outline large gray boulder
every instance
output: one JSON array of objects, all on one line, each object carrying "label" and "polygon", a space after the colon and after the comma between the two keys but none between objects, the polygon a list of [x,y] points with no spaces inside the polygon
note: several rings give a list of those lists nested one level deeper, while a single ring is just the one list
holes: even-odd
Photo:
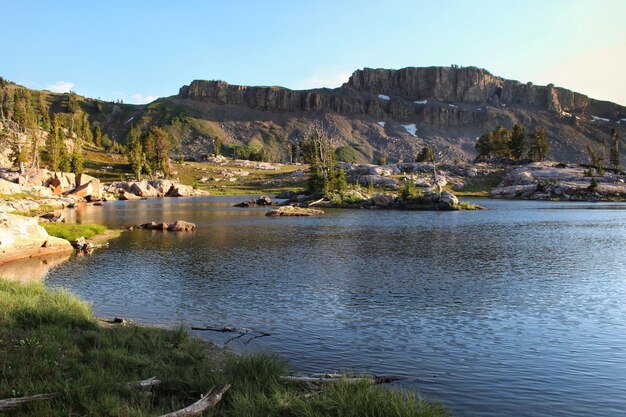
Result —
[{"label": "large gray boulder", "polygon": [[73,250],[72,246],[67,240],[49,236],[45,229],[37,223],[37,219],[5,213],[0,213],[0,264],[18,259],[57,253],[68,252]]}]

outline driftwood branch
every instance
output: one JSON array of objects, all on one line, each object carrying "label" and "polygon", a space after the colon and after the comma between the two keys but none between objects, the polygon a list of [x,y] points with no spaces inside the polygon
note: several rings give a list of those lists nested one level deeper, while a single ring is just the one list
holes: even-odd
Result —
[{"label": "driftwood branch", "polygon": [[[10,410],[26,403],[49,400],[58,397],[60,393],[54,392],[52,393],[38,394],[30,396],[20,397],[0,400],[0,411]],[[145,380],[129,382],[123,385],[129,389],[136,389],[134,388],[142,389],[151,388],[161,383],[156,377],[152,377]]]},{"label": "driftwood branch", "polygon": [[389,375],[374,375],[370,376],[366,375],[359,377],[347,377],[340,374],[318,374],[320,375],[308,376],[280,376],[283,380],[297,383],[310,384],[322,384],[338,382],[355,383],[365,381],[369,381],[375,384],[389,383],[406,379],[406,377]]},{"label": "driftwood branch", "polygon": [[315,201],[311,202],[306,206],[311,207],[318,204],[323,202],[324,200],[324,198],[322,198]]},{"label": "driftwood branch", "polygon": [[38,394],[30,396],[13,398],[6,399],[0,400],[0,411],[10,410],[24,404],[32,402],[49,400],[54,398],[58,396],[58,393],[48,393],[44,394]]},{"label": "driftwood branch", "polygon": [[216,405],[231,386],[232,385],[228,384],[213,389],[203,397],[203,398],[187,407],[161,416],[159,417],[187,417],[198,416],[208,408]]},{"label": "driftwood branch", "polygon": [[247,335],[252,336],[247,340],[243,344],[248,344],[253,340],[262,337],[271,336],[270,333],[244,328],[239,328],[224,326],[226,327],[196,327],[192,326],[190,329],[200,331],[209,331],[225,333],[238,333],[238,335],[234,336],[226,341],[225,345],[232,341],[243,337]]}]

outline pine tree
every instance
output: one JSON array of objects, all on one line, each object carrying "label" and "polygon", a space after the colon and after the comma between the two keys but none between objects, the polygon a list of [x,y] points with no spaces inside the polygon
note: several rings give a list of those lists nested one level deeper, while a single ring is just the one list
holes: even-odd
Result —
[{"label": "pine tree", "polygon": [[133,125],[130,129],[127,138],[127,148],[126,155],[136,179],[140,181],[142,169],[145,164],[145,155],[140,141],[140,137],[138,129]]},{"label": "pine tree", "polygon": [[91,143],[93,139],[87,113],[83,113],[81,120],[81,138],[84,144],[85,143]]},{"label": "pine tree", "polygon": [[222,145],[221,141],[219,138],[215,138],[214,141],[214,155],[217,156],[221,155],[221,151]]},{"label": "pine tree", "polygon": [[610,151],[610,163],[614,168],[619,169],[621,165],[621,157],[619,149],[619,135],[615,128],[612,128],[611,135],[613,142]]},{"label": "pine tree", "polygon": [[549,143],[547,139],[545,130],[540,127],[534,130],[530,135],[530,145],[528,155],[531,160],[536,161],[544,161],[546,158],[549,151],[550,147]]},{"label": "pine tree", "polygon": [[102,135],[100,126],[98,125],[95,126],[93,135],[94,145],[99,148],[102,145],[101,142]]},{"label": "pine tree", "polygon": [[513,126],[513,130],[511,136],[510,145],[511,154],[514,160],[521,160],[524,156],[526,145],[526,139],[525,130],[523,125],[518,123]]},{"label": "pine tree", "polygon": [[431,162],[434,158],[434,152],[432,147],[425,146],[415,158],[415,162]]},{"label": "pine tree", "polygon": [[55,112],[51,129],[46,139],[45,144],[46,149],[45,154],[44,160],[49,169],[53,171],[58,171],[60,163],[60,149],[59,145],[61,141],[61,129],[60,122],[58,114],[57,115]]},{"label": "pine tree", "polygon": [[59,165],[58,169],[63,172],[69,172],[71,169],[71,162],[70,157],[68,154],[66,144],[65,135],[61,129],[59,129],[58,141],[59,157]]},{"label": "pine tree", "polygon": [[70,166],[71,172],[77,174],[81,174],[84,170],[84,160],[82,148],[83,142],[81,135],[77,135],[74,144],[70,161]]},{"label": "pine tree", "polygon": [[169,136],[166,131],[158,127],[154,127],[150,129],[155,139],[155,153],[157,170],[161,171],[166,178],[170,176],[171,169],[170,168],[171,162],[169,157],[170,145],[170,140]]}]

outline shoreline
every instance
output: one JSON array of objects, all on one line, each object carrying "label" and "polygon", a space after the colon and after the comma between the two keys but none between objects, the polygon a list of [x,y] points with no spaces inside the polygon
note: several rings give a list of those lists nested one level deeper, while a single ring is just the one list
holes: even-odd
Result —
[{"label": "shoreline", "polygon": [[[408,417],[418,414],[439,417],[447,416],[448,412],[441,404],[427,401],[412,393],[376,386],[370,378],[332,378],[319,385],[295,381],[286,362],[273,354],[236,355],[179,327],[165,329],[131,323],[124,325],[115,325],[94,316],[91,306],[67,291],[47,289],[43,283],[17,283],[0,279],[0,340],[16,340],[17,345],[0,342],[0,356],[12,365],[0,371],[0,403],[48,393],[46,400],[16,406],[11,415],[19,417],[46,417],[54,415],[159,415],[183,408],[194,402],[212,386],[229,385],[231,389],[212,415],[314,415],[390,415]],[[133,381],[147,381],[155,379],[159,381],[142,392],[135,393],[128,388]]]}]

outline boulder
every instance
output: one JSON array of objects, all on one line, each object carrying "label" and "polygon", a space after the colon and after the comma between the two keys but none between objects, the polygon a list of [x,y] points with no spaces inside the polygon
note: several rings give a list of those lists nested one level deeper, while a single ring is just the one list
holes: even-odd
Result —
[{"label": "boulder", "polygon": [[233,205],[236,207],[250,207],[263,206],[267,206],[271,205],[272,202],[270,198],[266,196],[261,196],[260,198],[246,201]]},{"label": "boulder", "polygon": [[152,186],[152,187],[156,189],[157,193],[158,196],[161,197],[166,196],[170,191],[173,185],[173,181],[169,180],[161,179],[157,180],[151,180],[147,182]]},{"label": "boulder", "polygon": [[33,185],[35,186],[30,186],[25,189],[25,191],[31,194],[41,197],[48,198],[52,198],[54,194],[52,189],[43,186]]},{"label": "boulder", "polygon": [[68,196],[74,196],[84,198],[89,201],[98,201],[102,199],[102,194],[99,180],[92,177],[92,179],[87,182],[84,182],[80,185],[75,188]]},{"label": "boulder", "polygon": [[177,197],[183,197],[192,196],[194,193],[193,187],[191,186],[186,185],[178,183],[173,183],[173,184],[170,190],[166,194],[166,196]]},{"label": "boulder", "polygon": [[72,250],[72,246],[67,240],[49,236],[45,229],[39,225],[36,218],[32,218],[4,213],[0,213],[0,264],[18,259],[57,253],[67,252]]},{"label": "boulder", "polygon": [[132,193],[125,191],[121,191],[119,194],[119,200],[123,200],[127,201],[132,200],[138,200],[143,198]]},{"label": "boulder", "polygon": [[458,198],[453,194],[447,191],[443,191],[439,197],[436,206],[438,210],[454,210],[459,203]]},{"label": "boulder", "polygon": [[183,231],[193,231],[196,227],[196,225],[192,223],[181,220],[179,220],[169,225],[167,228],[168,231],[176,231],[174,232]]},{"label": "boulder", "polygon": [[157,197],[160,193],[151,185],[150,185],[148,181],[139,181],[137,182],[132,182],[128,184],[130,184],[129,191],[134,194],[138,196],[145,197]]},{"label": "boulder", "polygon": [[273,217],[280,217],[284,216],[289,217],[294,216],[298,217],[303,216],[316,216],[323,215],[324,211],[318,209],[306,208],[291,206],[283,206],[266,212],[266,216]]},{"label": "boulder", "polygon": [[76,188],[76,175],[72,173],[58,172],[54,172],[54,178],[50,181],[54,181],[54,179],[57,179],[62,193],[68,192]]},{"label": "boulder", "polygon": [[393,195],[387,194],[378,194],[371,198],[373,203],[376,207],[386,208],[390,207],[393,205],[395,198]]},{"label": "boulder", "polygon": [[16,183],[11,182],[4,179],[0,179],[0,195],[7,195],[20,193],[23,191],[23,187]]},{"label": "boulder", "polygon": [[90,182],[94,180],[100,182],[96,178],[83,173],[76,175],[76,188],[77,188]]}]

